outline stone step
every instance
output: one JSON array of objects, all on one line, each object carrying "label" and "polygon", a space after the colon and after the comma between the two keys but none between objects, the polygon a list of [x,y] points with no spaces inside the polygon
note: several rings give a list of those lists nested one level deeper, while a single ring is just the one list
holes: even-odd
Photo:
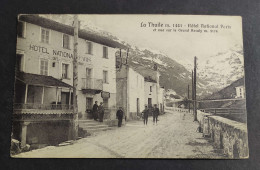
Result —
[{"label": "stone step", "polygon": [[106,125],[106,124],[98,122],[79,122],[79,125],[89,125],[93,126],[100,125]]},{"label": "stone step", "polygon": [[97,132],[104,131],[112,129],[112,128],[108,126],[105,122],[100,122],[92,120],[79,120],[79,127],[83,129],[81,130],[91,133]]},{"label": "stone step", "polygon": [[106,128],[109,126],[105,125],[98,125],[94,126],[88,125],[82,125],[84,126],[80,125],[78,126],[84,129],[95,129]]},{"label": "stone step", "polygon": [[87,131],[91,133],[94,132],[98,132],[102,131],[111,130],[113,128],[109,127],[106,127],[106,128],[92,129],[88,129]]}]

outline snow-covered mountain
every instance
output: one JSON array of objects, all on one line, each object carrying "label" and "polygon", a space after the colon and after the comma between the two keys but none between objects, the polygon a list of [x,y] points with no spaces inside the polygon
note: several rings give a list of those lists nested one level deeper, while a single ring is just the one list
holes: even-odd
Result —
[{"label": "snow-covered mountain", "polygon": [[220,89],[225,87],[229,85],[233,82],[244,76],[244,66],[243,51],[241,46],[236,45],[232,48],[224,52],[221,52],[215,55],[210,57],[206,60],[202,61],[199,61],[198,66],[198,74],[199,78],[204,80],[208,82],[207,87],[210,89]]},{"label": "snow-covered mountain", "polygon": [[[158,66],[158,69],[161,75],[160,85],[165,87],[165,89],[172,89],[179,95],[183,97],[187,97],[187,89],[189,84],[191,90],[191,71],[193,68],[193,61],[183,62],[189,64],[183,65],[174,60],[172,56],[169,56],[156,49],[147,48],[134,46],[115,36],[110,33],[98,28],[91,24],[82,21],[80,28],[88,31],[108,38],[114,41],[120,42],[129,48],[129,63],[133,68],[141,66],[147,68],[153,68],[155,62]],[[197,96],[205,96],[210,94],[230,84],[234,81],[244,76],[244,72],[243,53],[242,47],[237,45],[227,51],[221,52],[208,58],[204,61],[198,60],[197,79]],[[42,17],[45,17],[67,25],[72,25],[73,21],[73,15],[42,15]]]}]

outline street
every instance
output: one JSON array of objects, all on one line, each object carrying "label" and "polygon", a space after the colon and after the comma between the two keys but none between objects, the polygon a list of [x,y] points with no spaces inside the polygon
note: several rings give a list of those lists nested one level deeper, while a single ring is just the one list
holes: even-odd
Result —
[{"label": "street", "polygon": [[225,158],[224,156],[216,152],[211,144],[207,139],[203,138],[201,133],[196,132],[198,126],[198,122],[193,122],[193,115],[188,113],[184,114],[183,112],[169,111],[159,117],[158,125],[153,125],[152,117],[149,117],[148,124],[146,127],[141,120],[128,122],[125,124],[127,125],[120,128],[116,127],[111,130],[103,131],[88,137],[79,140],[70,145],[64,146],[49,146],[45,148],[34,150],[16,155],[13,157],[34,158],[203,158],[210,159]]}]

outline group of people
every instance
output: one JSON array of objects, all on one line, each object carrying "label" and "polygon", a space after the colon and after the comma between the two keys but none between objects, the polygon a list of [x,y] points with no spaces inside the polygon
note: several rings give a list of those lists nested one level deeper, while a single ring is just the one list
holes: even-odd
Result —
[{"label": "group of people", "polygon": [[[149,108],[149,110],[147,106],[146,105],[144,111],[142,112],[142,116],[144,123],[144,125],[147,125],[148,121],[149,112],[150,113],[152,113],[153,117],[153,124],[155,124],[157,125],[159,113],[159,107],[158,109],[156,104],[155,103],[154,107]],[[93,106],[93,114],[94,120],[98,121],[99,118],[99,122],[103,122],[104,113],[104,109],[103,104],[101,101],[99,107],[96,100],[95,103]],[[118,120],[118,127],[121,127],[124,114],[122,107],[119,107],[119,109],[116,114],[116,116]]]},{"label": "group of people", "polygon": [[99,122],[103,122],[104,113],[104,109],[103,104],[101,101],[99,106],[98,107],[98,103],[96,100],[95,103],[93,106],[93,116],[94,120],[98,121],[99,119]]},{"label": "group of people", "polygon": [[158,109],[156,103],[153,108],[152,106],[149,110],[147,106],[145,106],[145,108],[143,112],[142,111],[142,116],[144,123],[144,125],[147,125],[148,121],[149,112],[150,113],[152,113],[153,117],[153,124],[157,123],[155,124],[157,125],[158,118],[159,114],[159,107]]}]

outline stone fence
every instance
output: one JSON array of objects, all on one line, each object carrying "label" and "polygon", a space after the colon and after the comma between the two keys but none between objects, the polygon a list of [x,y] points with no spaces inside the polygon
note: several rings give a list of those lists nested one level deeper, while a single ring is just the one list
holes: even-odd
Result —
[{"label": "stone fence", "polygon": [[[165,111],[169,110],[172,111],[176,111],[180,112],[189,113],[189,109],[182,108],[174,107],[165,107]],[[190,109],[190,113],[192,113],[192,109]]]},{"label": "stone fence", "polygon": [[223,149],[224,154],[225,154],[230,158],[248,158],[249,156],[248,141],[247,129],[247,125],[244,123],[237,122],[229,119],[218,116],[214,116],[210,114],[202,112],[198,110],[197,113],[197,117],[204,136],[209,136],[213,142],[215,147],[219,149]]}]

